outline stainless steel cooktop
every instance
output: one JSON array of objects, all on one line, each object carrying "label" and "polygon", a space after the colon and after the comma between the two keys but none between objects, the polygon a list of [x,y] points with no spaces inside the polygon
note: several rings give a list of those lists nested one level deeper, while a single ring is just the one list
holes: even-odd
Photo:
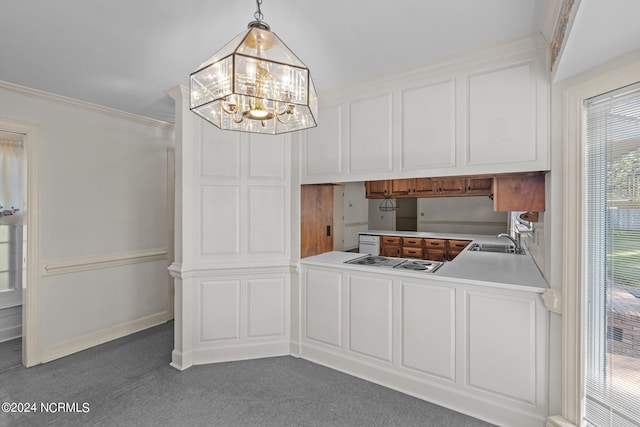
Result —
[{"label": "stainless steel cooktop", "polygon": [[392,268],[401,269],[420,272],[431,273],[438,269],[444,262],[425,260],[402,258],[366,255],[349,261],[345,261],[345,263],[367,266],[385,268]]}]

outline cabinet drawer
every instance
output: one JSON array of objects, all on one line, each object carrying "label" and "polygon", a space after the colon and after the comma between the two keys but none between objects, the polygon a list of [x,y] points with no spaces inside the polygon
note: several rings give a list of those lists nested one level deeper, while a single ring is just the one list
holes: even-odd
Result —
[{"label": "cabinet drawer", "polygon": [[424,243],[426,248],[429,249],[433,248],[436,249],[446,249],[446,240],[440,239],[424,239]]},{"label": "cabinet drawer", "polygon": [[381,241],[382,245],[396,245],[400,246],[401,244],[401,237],[391,236],[382,236]]},{"label": "cabinet drawer", "polygon": [[423,246],[423,240],[424,239],[420,238],[402,237],[402,246],[409,247],[413,247],[422,248]]},{"label": "cabinet drawer", "polygon": [[448,243],[448,248],[454,251],[458,251],[458,252],[464,249],[471,241],[461,240],[449,240]]},{"label": "cabinet drawer", "polygon": [[402,250],[402,256],[406,258],[415,258],[422,259],[423,257],[423,250],[422,248],[410,247],[403,247]]}]

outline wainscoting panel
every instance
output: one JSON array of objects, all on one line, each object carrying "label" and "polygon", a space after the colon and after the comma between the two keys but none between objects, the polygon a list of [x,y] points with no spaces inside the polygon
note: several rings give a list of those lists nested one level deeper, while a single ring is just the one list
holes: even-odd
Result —
[{"label": "wainscoting panel", "polygon": [[414,284],[402,281],[401,285],[402,323],[401,345],[402,357],[401,366],[454,381],[455,381],[455,337],[456,331],[455,288],[449,288],[442,286],[431,286],[423,284]]},{"label": "wainscoting panel", "polygon": [[304,334],[306,339],[311,340],[338,347],[342,347],[342,313],[343,309],[342,296],[342,273],[309,268],[304,271],[306,276],[303,294],[306,315],[303,320],[304,324]]},{"label": "wainscoting panel", "polygon": [[241,133],[235,132],[220,132],[214,126],[202,121],[201,165],[201,174],[203,178],[237,179],[241,177],[240,161]]},{"label": "wainscoting panel", "polygon": [[240,339],[240,290],[241,284],[240,280],[212,280],[200,282],[200,319],[201,341],[211,341],[235,339]]},{"label": "wainscoting panel", "polygon": [[285,192],[285,187],[265,187],[249,187],[248,192],[249,228],[248,226],[249,244],[248,252],[253,255],[266,254],[272,254],[285,255],[285,238],[288,234],[285,229],[285,221],[288,217],[285,203],[286,199]]},{"label": "wainscoting panel", "polygon": [[248,179],[273,180],[283,181],[285,177],[285,149],[286,145],[285,141],[286,135],[270,135],[248,134],[249,142],[249,164]]},{"label": "wainscoting panel", "polygon": [[391,363],[392,358],[392,279],[375,278],[371,276],[362,276],[354,274],[349,274],[349,350]]},{"label": "wainscoting panel", "polygon": [[202,255],[240,255],[240,233],[239,214],[241,206],[240,201],[240,186],[202,186],[201,191],[201,229],[200,238]]},{"label": "wainscoting panel", "polygon": [[248,317],[248,328],[247,337],[285,336],[285,332],[286,296],[287,286],[283,277],[277,277],[277,278],[247,279]]},{"label": "wainscoting panel", "polygon": [[536,404],[536,302],[537,294],[532,294],[530,298],[515,296],[469,291],[466,298],[467,308],[467,325],[468,335],[467,340],[468,382],[470,386],[493,392],[532,404]]}]

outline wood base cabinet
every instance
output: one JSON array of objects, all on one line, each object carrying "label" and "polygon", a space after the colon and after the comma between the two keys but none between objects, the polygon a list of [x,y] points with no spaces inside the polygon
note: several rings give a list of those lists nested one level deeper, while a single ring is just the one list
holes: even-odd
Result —
[{"label": "wood base cabinet", "polygon": [[539,293],[496,288],[434,278],[411,277],[389,273],[364,272],[334,267],[301,264],[301,331],[300,354],[304,358],[482,419],[494,424],[527,427],[541,427],[547,415],[546,374],[547,313]]}]

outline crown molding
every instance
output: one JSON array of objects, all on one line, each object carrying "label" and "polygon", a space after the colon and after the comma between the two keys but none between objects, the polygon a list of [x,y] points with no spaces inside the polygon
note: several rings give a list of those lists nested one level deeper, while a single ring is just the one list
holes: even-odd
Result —
[{"label": "crown molding", "polygon": [[171,130],[175,128],[174,124],[134,114],[92,103],[71,98],[15,84],[0,80],[0,90],[11,92],[23,95],[47,100],[67,105],[73,106],[118,118],[127,120],[164,129]]},{"label": "crown molding", "polygon": [[558,23],[562,4],[562,0],[546,0],[545,9],[545,13],[542,24],[541,29],[541,33],[545,40],[550,44],[553,39]]}]

